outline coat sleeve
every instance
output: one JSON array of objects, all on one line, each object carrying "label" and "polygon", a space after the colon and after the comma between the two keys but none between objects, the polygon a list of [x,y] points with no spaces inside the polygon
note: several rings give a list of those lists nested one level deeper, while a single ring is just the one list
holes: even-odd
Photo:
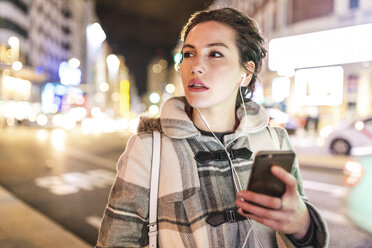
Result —
[{"label": "coat sleeve", "polygon": [[[299,164],[296,156],[293,166],[291,174],[297,179],[298,190],[308,209],[310,216],[311,214],[312,225],[314,226],[315,236],[313,240],[314,244],[313,247],[317,247],[321,248],[324,247],[328,247],[329,234],[326,223],[322,217],[317,209],[310,203],[305,194],[303,186],[302,179],[300,172]],[[279,137],[282,137],[281,148],[283,150],[294,150],[292,146],[287,133],[285,129],[281,128],[276,128]],[[286,235],[280,234],[281,238],[285,241],[290,242]]]},{"label": "coat sleeve", "polygon": [[147,232],[149,200],[149,187],[151,164],[151,147],[146,146],[142,139],[136,135],[130,138],[124,152],[120,158],[117,165],[117,177],[112,187],[104,214],[99,232],[96,248],[121,247],[145,247],[148,243],[148,236]]}]

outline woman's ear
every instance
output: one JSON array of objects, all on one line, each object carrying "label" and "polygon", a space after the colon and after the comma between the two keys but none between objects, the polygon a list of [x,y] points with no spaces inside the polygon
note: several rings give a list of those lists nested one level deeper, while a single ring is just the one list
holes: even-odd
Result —
[{"label": "woman's ear", "polygon": [[252,78],[255,73],[255,65],[253,61],[249,61],[244,63],[245,67],[245,78],[241,85],[243,87],[247,87],[251,81]]},{"label": "woman's ear", "polygon": [[255,65],[253,61],[249,61],[244,63],[245,67],[245,68],[250,74],[254,74],[255,72]]}]

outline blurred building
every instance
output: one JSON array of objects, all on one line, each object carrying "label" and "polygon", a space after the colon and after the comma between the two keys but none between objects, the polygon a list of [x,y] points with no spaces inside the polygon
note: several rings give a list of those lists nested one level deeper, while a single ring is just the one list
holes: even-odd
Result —
[{"label": "blurred building", "polygon": [[0,124],[5,125],[10,125],[24,120],[35,121],[39,113],[50,114],[65,113],[74,108],[85,108],[89,117],[91,108],[98,108],[110,117],[128,117],[132,107],[131,101],[138,102],[136,87],[130,84],[130,75],[124,59],[113,55],[108,59],[111,49],[105,40],[106,36],[99,24],[95,12],[95,0],[2,0],[0,4]]},{"label": "blurred building", "polygon": [[[93,11],[89,11],[92,15],[87,17],[87,24],[85,78],[84,82],[80,87],[86,93],[86,106],[88,110],[97,109],[109,118],[125,117],[126,118],[133,118],[135,114],[142,111],[137,108],[140,104],[140,100],[133,78],[130,74],[129,70],[126,65],[124,57],[113,54],[112,50],[106,41],[106,36]],[[93,1],[88,1],[88,8],[94,8]]]},{"label": "blurred building", "polygon": [[356,115],[366,116],[372,113],[372,51],[370,47],[372,43],[372,0],[253,0],[249,1],[229,0],[216,0],[213,6],[232,6],[245,12],[257,21],[267,41],[267,47],[269,51],[268,59],[261,73],[261,80],[264,88],[265,104],[273,106],[286,106],[285,110],[292,115],[305,118],[309,117],[313,118],[314,112],[320,118],[319,127],[337,122],[346,113],[352,112]]},{"label": "blurred building", "polygon": [[267,68],[263,75],[267,95],[271,97],[270,102],[285,100],[288,113],[302,117],[308,120],[318,118],[320,127],[338,122],[347,113],[352,112],[356,115],[364,116],[372,114],[372,103],[371,99],[372,85],[372,55],[369,48],[372,41],[372,8],[372,2],[367,0],[316,0],[311,2],[303,0],[280,0],[276,1],[257,1],[252,12],[255,19],[259,22],[268,41],[269,54]]},{"label": "blurred building", "polygon": [[[25,67],[31,69],[35,75],[24,74],[21,69],[19,75],[22,77],[28,77],[33,82],[41,82],[45,80],[54,81],[59,81],[59,77],[58,72],[60,63],[74,57],[82,60],[85,55],[84,37],[81,35],[85,29],[84,22],[80,21],[84,8],[84,1],[80,0],[75,1],[49,0],[10,0],[0,2],[0,42],[3,50],[9,51],[12,47],[8,41],[10,37],[14,37],[18,39],[18,43],[12,58],[8,56],[10,54],[3,54],[2,64],[8,65],[15,60],[19,60]],[[44,75],[38,77],[37,75]]]},{"label": "blurred building", "polygon": [[131,103],[138,101],[135,84],[132,84],[133,80],[125,63],[124,57],[113,54],[107,42],[103,42],[95,56],[88,52],[89,56],[88,63],[90,63],[91,75],[90,82],[85,85],[91,88],[91,90],[86,92],[91,95],[88,100],[92,108],[98,108],[105,113],[111,118],[120,117],[132,118],[132,112],[139,113],[133,108],[136,105]]},{"label": "blurred building", "polygon": [[[53,81],[59,81],[59,65],[62,61],[66,61],[73,57],[75,57],[81,60],[84,56],[83,50],[84,44],[81,35],[84,30],[84,26],[79,26],[79,24],[84,24],[79,18],[83,12],[83,0],[74,1],[48,0],[33,0],[28,2],[29,6],[28,22],[30,23],[28,30],[29,34],[28,41],[28,60],[30,65],[41,68],[48,73],[48,80]],[[21,1],[10,1],[13,3]]]},{"label": "blurred building", "polygon": [[60,84],[59,69],[61,62],[74,58],[83,59],[85,54],[85,47],[81,35],[85,31],[84,23],[78,20],[84,10],[84,0],[73,1],[51,0],[9,0],[0,2],[0,106],[1,116],[12,114],[14,115],[5,117],[11,122],[15,118],[20,121],[26,118],[25,114],[34,115],[41,111],[42,93],[45,83],[50,82],[54,84]]},{"label": "blurred building", "polygon": [[173,94],[173,91],[169,91],[169,85],[173,85],[170,80],[170,72],[173,68],[168,66],[168,63],[164,57],[160,54],[152,59],[147,67],[147,85],[148,93],[144,95],[143,101],[146,105],[146,109],[153,115],[157,115],[159,113],[161,105],[164,102]]}]

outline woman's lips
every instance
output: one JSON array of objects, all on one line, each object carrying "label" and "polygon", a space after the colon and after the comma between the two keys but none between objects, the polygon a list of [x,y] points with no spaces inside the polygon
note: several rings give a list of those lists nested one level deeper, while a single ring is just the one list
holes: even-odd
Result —
[{"label": "woman's lips", "polygon": [[205,91],[209,89],[203,82],[198,79],[193,79],[189,81],[188,86],[189,91],[194,92],[198,92]]}]

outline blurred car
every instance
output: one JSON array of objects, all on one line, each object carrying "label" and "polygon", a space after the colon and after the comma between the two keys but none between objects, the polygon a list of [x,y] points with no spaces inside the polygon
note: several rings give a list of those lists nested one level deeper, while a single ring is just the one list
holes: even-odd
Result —
[{"label": "blurred car", "polygon": [[324,135],[325,141],[324,146],[329,149],[331,153],[343,155],[360,155],[372,152],[372,117],[371,117],[360,120],[355,120],[355,118],[350,119],[340,122],[337,126],[333,127],[328,133]]},{"label": "blurred car", "polygon": [[366,231],[372,234],[372,199],[371,195],[372,183],[372,155],[365,155],[363,156],[353,157],[345,163],[344,168],[344,183],[352,188],[347,198],[347,211],[348,217],[352,220],[354,224]]}]

